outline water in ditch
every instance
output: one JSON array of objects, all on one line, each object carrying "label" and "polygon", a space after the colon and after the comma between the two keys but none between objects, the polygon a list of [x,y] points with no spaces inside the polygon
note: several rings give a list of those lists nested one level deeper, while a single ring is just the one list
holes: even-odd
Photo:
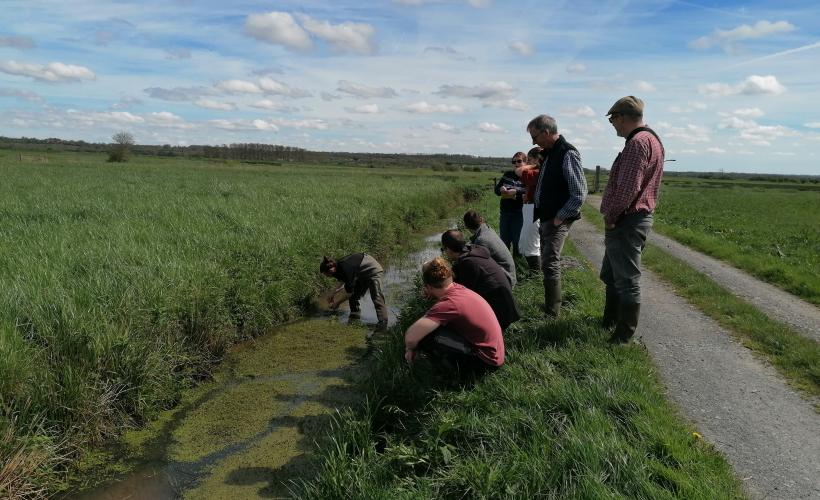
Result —
[{"label": "water in ditch", "polygon": [[[176,409],[167,412],[145,429],[126,434],[124,453],[145,458],[145,463],[120,479],[95,489],[69,496],[81,500],[145,499],[288,498],[291,479],[309,477],[309,458],[314,449],[314,441],[327,430],[334,412],[356,402],[359,396],[351,385],[360,361],[369,352],[366,337],[378,319],[368,295],[362,301],[361,319],[350,319],[346,306],[332,316],[323,307],[326,297],[317,298],[317,311],[314,316],[276,328],[264,336],[238,346],[229,355],[211,381],[187,392]],[[402,305],[414,288],[413,281],[422,263],[439,254],[439,238],[438,233],[425,239],[421,249],[391,263],[385,270],[384,292],[390,309],[390,325],[394,323]]]}]

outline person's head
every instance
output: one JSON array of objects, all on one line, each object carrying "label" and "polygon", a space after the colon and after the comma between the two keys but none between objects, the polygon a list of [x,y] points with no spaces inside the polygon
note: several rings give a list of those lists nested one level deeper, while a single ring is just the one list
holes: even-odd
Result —
[{"label": "person's head", "polygon": [[527,154],[527,160],[530,165],[540,165],[541,161],[541,153],[543,150],[543,148],[539,146],[534,146]]},{"label": "person's head", "polygon": [[334,276],[336,269],[336,260],[326,256],[324,256],[322,261],[320,265],[320,271],[323,275],[328,276]]},{"label": "person's head", "polygon": [[485,222],[484,218],[480,214],[474,210],[470,210],[465,213],[463,217],[463,221],[466,227],[472,231],[478,230],[481,224]]},{"label": "person's head", "polygon": [[445,291],[453,282],[453,273],[449,264],[442,257],[436,257],[422,265],[422,277],[426,294],[437,297]]},{"label": "person's head", "polygon": [[441,237],[442,251],[449,259],[455,259],[462,253],[463,253],[466,247],[466,240],[462,232],[457,230],[448,230],[443,233]]},{"label": "person's head", "polygon": [[514,154],[511,161],[513,169],[520,167],[527,164],[527,155],[520,151]]},{"label": "person's head", "polygon": [[607,113],[609,120],[619,137],[626,137],[636,128],[643,124],[643,116],[644,104],[642,100],[634,96],[626,96],[617,100]]},{"label": "person's head", "polygon": [[550,149],[559,138],[557,123],[555,119],[548,115],[543,114],[537,116],[531,120],[527,126],[527,132],[531,135],[532,143],[546,149]]}]

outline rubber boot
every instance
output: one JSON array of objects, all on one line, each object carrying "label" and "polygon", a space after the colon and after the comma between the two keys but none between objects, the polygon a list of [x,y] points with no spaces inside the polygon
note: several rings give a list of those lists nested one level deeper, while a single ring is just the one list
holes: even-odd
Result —
[{"label": "rubber boot", "polygon": [[618,321],[608,343],[614,344],[625,344],[629,342],[636,330],[640,313],[640,303],[635,304],[621,304],[618,309],[619,313]]},{"label": "rubber boot", "polygon": [[544,280],[545,296],[545,312],[548,317],[557,317],[560,311],[561,301],[561,282],[559,278],[558,280]]},{"label": "rubber boot", "polygon": [[604,329],[609,329],[615,326],[617,322],[619,313],[619,303],[620,303],[618,294],[613,290],[607,290],[605,297],[605,305],[601,325]]},{"label": "rubber boot", "polygon": [[541,265],[540,256],[529,256],[525,257],[527,263],[529,268],[529,277],[535,277],[540,273],[541,269]]}]

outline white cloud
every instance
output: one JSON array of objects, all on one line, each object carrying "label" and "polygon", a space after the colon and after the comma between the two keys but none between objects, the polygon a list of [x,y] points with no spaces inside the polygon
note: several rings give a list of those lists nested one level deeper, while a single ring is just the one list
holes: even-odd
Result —
[{"label": "white cloud", "polygon": [[742,108],[732,111],[736,116],[752,118],[758,118],[764,116],[765,113],[759,108]]},{"label": "white cloud", "polygon": [[719,147],[709,147],[711,148],[707,148],[707,152],[713,153],[716,154],[722,154],[726,153],[726,150]]},{"label": "white cloud", "polygon": [[710,130],[706,127],[693,124],[687,124],[683,126],[674,126],[667,122],[658,122],[657,129],[662,132],[661,135],[664,139],[674,139],[686,144],[690,144],[706,143],[711,141],[711,137]]},{"label": "white cloud", "polygon": [[815,129],[820,129],[820,122],[809,122],[804,124],[805,127]]},{"label": "white cloud", "polygon": [[255,128],[259,130],[268,131],[277,131],[280,129],[274,123],[268,122],[264,120],[259,119],[255,119],[252,123]]},{"label": "white cloud", "polygon": [[208,109],[226,111],[231,111],[236,110],[236,105],[232,103],[223,102],[219,102],[211,99],[204,98],[197,100],[194,104],[200,107]]},{"label": "white cloud", "polygon": [[796,156],[796,153],[794,152],[785,152],[777,151],[772,154],[779,156]]},{"label": "white cloud", "polygon": [[323,100],[326,101],[331,101],[341,99],[342,97],[338,95],[323,91],[320,95]]},{"label": "white cloud", "polygon": [[186,129],[193,128],[193,126],[177,115],[166,111],[160,112],[153,112],[146,115],[146,121],[150,124],[155,126]]},{"label": "white cloud", "polygon": [[258,85],[252,82],[246,81],[244,80],[232,79],[218,82],[214,85],[215,88],[224,92],[234,94],[242,94],[246,93],[251,94],[258,94],[263,92]]},{"label": "white cloud", "polygon": [[251,107],[272,111],[287,112],[289,113],[298,111],[298,108],[291,106],[285,104],[281,102],[277,102],[267,99],[263,99],[250,104]]},{"label": "white cloud", "polygon": [[772,139],[798,135],[795,131],[781,125],[760,125],[756,121],[749,119],[743,119],[736,116],[729,116],[720,121],[719,128],[724,129],[731,129],[740,131],[738,137],[742,140],[755,145],[767,146],[771,144]]},{"label": "white cloud", "polygon": [[424,49],[425,54],[431,52],[441,54],[455,60],[462,61],[474,61],[474,58],[461,52],[450,46],[429,46]]},{"label": "white cloud", "polygon": [[189,59],[191,58],[191,52],[189,49],[181,48],[170,48],[165,50],[167,54],[166,59],[176,60]]},{"label": "white cloud", "polygon": [[365,104],[349,108],[345,108],[348,112],[363,114],[379,114],[380,110],[377,104]]},{"label": "white cloud", "polygon": [[262,14],[252,14],[247,17],[245,25],[245,32],[250,36],[261,41],[283,46],[290,49],[302,51],[308,51],[314,46],[309,35],[293,18],[289,13],[273,11]]},{"label": "white cloud", "polygon": [[719,82],[700,85],[697,90],[702,94],[712,96],[747,95],[778,95],[782,94],[786,91],[786,87],[779,83],[774,75],[769,75],[765,76],[753,75],[748,77],[744,81],[734,85]]},{"label": "white cloud", "polygon": [[280,95],[292,98],[300,98],[312,96],[312,93],[306,90],[291,87],[277,80],[268,77],[264,77],[259,79],[259,88],[266,94]]},{"label": "white cloud", "polygon": [[30,37],[20,36],[0,36],[0,47],[10,47],[20,49],[32,49],[35,45],[34,41]]},{"label": "white cloud", "polygon": [[39,102],[43,100],[39,95],[35,93],[30,91],[10,88],[4,88],[0,87],[0,97],[13,97],[21,99],[32,102]]},{"label": "white cloud", "polygon": [[12,60],[0,62],[0,71],[8,74],[31,77],[37,80],[54,83],[63,82],[73,82],[85,80],[96,80],[96,75],[89,69],[82,66],[66,64],[59,62],[54,62],[43,65],[31,63],[19,63]]},{"label": "white cloud", "polygon": [[441,122],[436,122],[432,124],[432,128],[435,130],[443,131],[447,132],[451,132],[456,130],[456,127],[452,125]]},{"label": "white cloud", "polygon": [[786,21],[770,22],[766,20],[762,20],[750,26],[745,24],[730,30],[717,30],[712,35],[699,38],[689,43],[689,47],[694,49],[703,50],[708,49],[714,46],[721,46],[728,52],[733,52],[737,50],[737,41],[759,38],[778,33],[783,33],[793,31],[797,27]]},{"label": "white cloud", "polygon": [[581,63],[576,63],[567,66],[566,70],[568,73],[575,74],[583,73],[587,71],[587,66]]},{"label": "white cloud", "polygon": [[478,130],[482,132],[489,133],[501,133],[505,131],[496,124],[488,122],[483,122],[478,125]]},{"label": "white cloud", "polygon": [[373,38],[375,30],[371,25],[364,23],[345,22],[340,24],[333,25],[326,21],[320,21],[304,14],[296,14],[306,30],[329,44],[334,51],[341,52],[348,52],[366,55],[374,53],[375,49]]},{"label": "white cloud", "polygon": [[503,81],[498,81],[476,86],[452,85],[446,84],[440,86],[438,91],[433,93],[445,97],[478,98],[482,100],[495,101],[514,98],[518,91],[508,83]]},{"label": "white cloud", "polygon": [[571,116],[580,117],[595,117],[596,115],[593,109],[587,105],[577,107],[569,107],[561,108],[560,111],[563,114]]},{"label": "white cloud", "polygon": [[521,55],[528,56],[533,54],[534,50],[531,45],[521,41],[518,41],[510,43],[509,48],[513,51]]},{"label": "white cloud", "polygon": [[401,108],[403,110],[412,113],[419,113],[423,114],[430,113],[463,113],[465,110],[461,106],[440,104],[430,104],[425,101],[414,102]]},{"label": "white cloud", "polygon": [[149,97],[162,100],[179,102],[192,101],[200,97],[209,93],[209,90],[202,87],[178,87],[169,89],[158,87],[152,87],[144,89],[144,91]]},{"label": "white cloud", "polygon": [[504,99],[500,100],[490,100],[484,101],[483,107],[487,108],[491,107],[496,108],[500,108],[516,110],[523,111],[528,109],[528,105],[522,101],[515,99]]},{"label": "white cloud", "polygon": [[338,81],[338,86],[336,90],[361,99],[378,98],[393,98],[399,96],[394,89],[387,87],[372,87],[344,80]]},{"label": "white cloud", "polygon": [[294,120],[278,119],[273,121],[281,127],[300,129],[327,130],[329,127],[328,123],[320,119],[310,119]]},{"label": "white cloud", "polygon": [[491,0],[468,0],[468,4],[476,8],[484,8],[489,7],[490,3],[491,5]]},{"label": "white cloud", "polygon": [[636,89],[642,92],[653,92],[657,90],[655,86],[652,84],[646,81],[636,81],[635,84]]}]

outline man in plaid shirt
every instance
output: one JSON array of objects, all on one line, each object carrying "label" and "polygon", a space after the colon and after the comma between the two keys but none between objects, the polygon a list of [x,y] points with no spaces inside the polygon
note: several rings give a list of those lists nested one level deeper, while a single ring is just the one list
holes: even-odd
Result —
[{"label": "man in plaid shirt", "polygon": [[615,328],[610,339],[610,343],[628,343],[637,328],[641,299],[640,295],[641,255],[653,221],[653,212],[657,202],[663,170],[664,148],[657,134],[643,123],[644,101],[633,96],[620,98],[606,113],[618,136],[627,139],[624,148],[614,161],[603,196],[600,209],[605,221],[605,250],[600,277],[606,285],[606,300],[603,317],[603,326]]}]

